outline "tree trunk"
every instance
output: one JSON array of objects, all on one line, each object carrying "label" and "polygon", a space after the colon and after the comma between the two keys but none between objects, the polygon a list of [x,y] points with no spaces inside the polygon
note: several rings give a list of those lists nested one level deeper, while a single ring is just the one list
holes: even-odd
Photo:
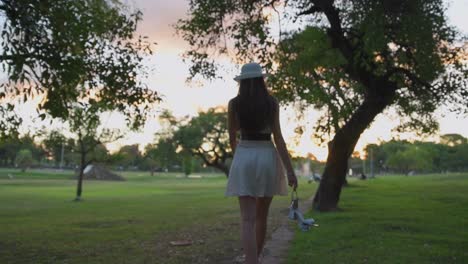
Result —
[{"label": "tree trunk", "polygon": [[345,176],[343,186],[348,186],[349,183],[348,183],[346,175]]},{"label": "tree trunk", "polygon": [[227,164],[215,162],[213,163],[205,163],[206,165],[217,169],[221,171],[222,171],[225,175],[227,179],[229,175],[229,170],[228,166],[225,165]]},{"label": "tree trunk", "polygon": [[83,150],[80,154],[81,158],[80,163],[80,169],[78,179],[77,189],[75,201],[80,201],[81,199],[82,192],[82,188],[83,176],[86,165],[86,154]]},{"label": "tree trunk", "polygon": [[225,163],[226,158],[228,158],[229,157],[220,158],[222,159],[217,159],[211,162],[206,158],[204,154],[199,152],[196,152],[192,154],[192,155],[200,157],[204,162],[206,166],[208,166],[213,167],[222,171],[226,176],[227,178],[229,175],[229,168]]},{"label": "tree trunk", "polygon": [[[393,83],[380,81],[380,85],[376,85],[370,88],[374,93],[368,95],[364,101],[345,125],[337,131],[333,139],[328,143],[328,155],[326,164],[319,187],[316,192],[313,203],[313,207],[320,211],[332,211],[338,209],[338,203],[340,198],[341,190],[346,180],[346,176],[348,168],[348,160],[351,155],[360,136],[365,129],[371,124],[375,117],[385,109],[392,102],[395,92]],[[381,90],[386,88],[388,90]]]},{"label": "tree trunk", "polygon": [[229,168],[223,163],[221,164],[215,164],[214,167],[222,171],[226,176],[227,179],[229,175]]}]

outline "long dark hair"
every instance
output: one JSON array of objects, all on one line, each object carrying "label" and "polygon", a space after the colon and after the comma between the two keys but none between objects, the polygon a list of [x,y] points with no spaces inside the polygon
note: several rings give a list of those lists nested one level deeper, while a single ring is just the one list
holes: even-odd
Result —
[{"label": "long dark hair", "polygon": [[234,100],[234,108],[239,120],[240,128],[246,131],[256,131],[261,130],[273,123],[274,111],[275,107],[274,98],[269,94],[263,77],[258,77],[254,78],[242,79],[240,82],[239,92],[237,96]]}]

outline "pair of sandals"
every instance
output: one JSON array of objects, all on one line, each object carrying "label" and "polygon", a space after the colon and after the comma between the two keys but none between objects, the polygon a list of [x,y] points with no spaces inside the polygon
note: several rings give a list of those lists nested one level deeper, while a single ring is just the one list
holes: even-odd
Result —
[{"label": "pair of sandals", "polygon": [[303,215],[299,210],[298,205],[298,196],[296,191],[294,190],[291,195],[291,203],[288,218],[292,220],[297,220],[299,228],[303,231],[308,231],[311,227],[315,226],[319,226],[315,224],[315,220],[312,218],[305,219]]}]

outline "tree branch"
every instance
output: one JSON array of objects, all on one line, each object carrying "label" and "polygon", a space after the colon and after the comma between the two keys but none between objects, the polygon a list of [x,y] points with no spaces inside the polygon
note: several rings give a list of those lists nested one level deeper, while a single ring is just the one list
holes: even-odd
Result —
[{"label": "tree branch", "polygon": [[47,58],[47,57],[40,55],[31,53],[27,53],[25,54],[4,54],[0,55],[0,61],[13,60],[20,58],[25,59],[29,59],[46,60]]},{"label": "tree branch", "polygon": [[341,25],[341,19],[339,15],[339,12],[333,4],[333,1],[319,0],[312,0],[315,6],[316,6],[322,10],[330,23],[330,27],[327,31],[327,35],[330,37],[333,47],[338,48],[348,63],[347,67],[345,69],[348,74],[354,79],[363,83],[367,87],[369,87],[369,76],[372,76],[372,74],[361,66],[354,63],[354,52],[353,47],[349,41],[345,36],[344,31]]},{"label": "tree branch", "polygon": [[215,159],[217,162],[220,158],[220,157],[216,151],[216,144],[214,144],[211,150],[214,154],[215,155]]},{"label": "tree branch", "polygon": [[323,10],[319,7],[315,5],[310,8],[297,14],[296,15],[296,19],[300,16],[314,14],[319,12],[323,12]]},{"label": "tree branch", "polygon": [[333,44],[338,48],[349,61],[352,61],[352,56],[353,52],[351,45],[345,37],[344,32],[341,26],[341,20],[339,15],[339,11],[333,5],[333,1],[316,0],[311,1],[321,10],[323,11],[328,20],[330,24],[330,28],[328,32],[329,35],[332,39]]},{"label": "tree branch", "polygon": [[204,161],[206,165],[210,166],[214,164],[210,162],[209,162],[207,158],[205,157],[203,153],[195,151],[191,152],[196,156],[199,156]]}]

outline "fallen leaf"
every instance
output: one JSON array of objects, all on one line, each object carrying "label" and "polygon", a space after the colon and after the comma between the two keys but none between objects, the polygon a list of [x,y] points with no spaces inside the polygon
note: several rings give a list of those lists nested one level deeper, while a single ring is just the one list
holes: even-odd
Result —
[{"label": "fallen leaf", "polygon": [[173,246],[187,246],[192,245],[193,242],[189,240],[180,240],[176,241],[172,241],[169,243]]}]

